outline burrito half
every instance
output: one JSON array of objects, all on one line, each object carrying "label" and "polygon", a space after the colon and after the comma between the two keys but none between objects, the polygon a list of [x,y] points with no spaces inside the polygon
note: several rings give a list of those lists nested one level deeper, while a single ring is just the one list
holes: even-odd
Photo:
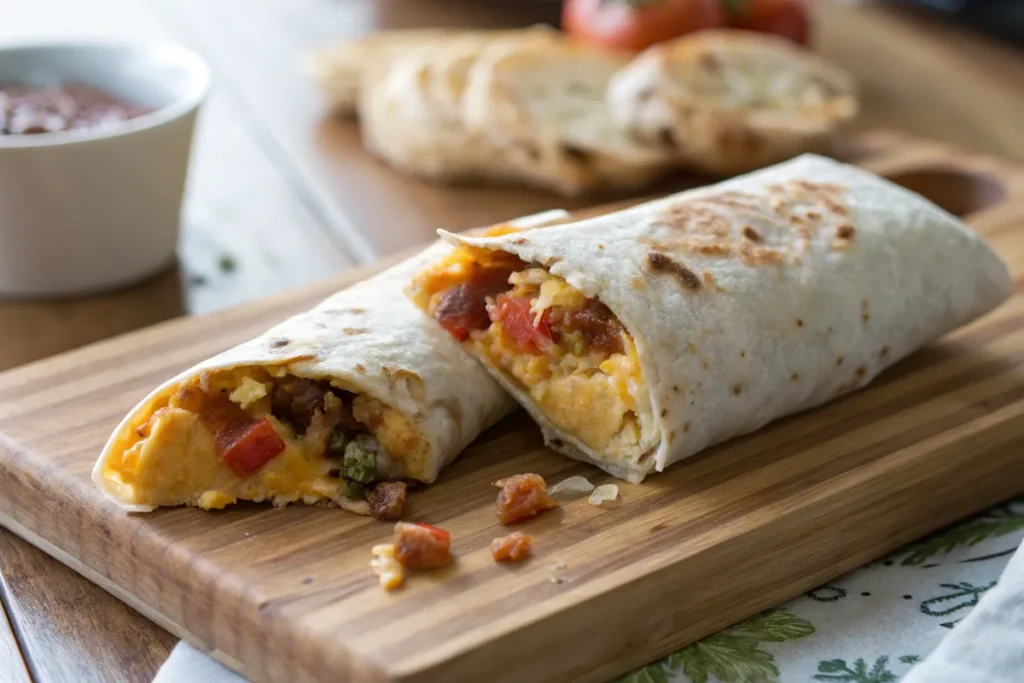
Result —
[{"label": "burrito half", "polygon": [[[159,506],[191,505],[219,509],[238,500],[335,504],[353,512],[371,514],[366,495],[383,481],[409,479],[429,483],[482,431],[506,414],[515,405],[479,364],[402,295],[402,286],[417,272],[453,249],[441,243],[373,278],[333,295],[315,308],[279,324],[265,334],[195,366],[153,391],[116,428],[95,466],[92,479],[102,492],[129,511],[144,512]],[[555,210],[491,229],[493,234],[561,221],[567,214]]]},{"label": "burrito half", "polygon": [[713,186],[680,194],[620,212],[534,233],[487,238],[443,237],[460,247],[416,277],[407,290],[412,299],[476,356],[535,418],[552,448],[635,482],[709,446],[864,386],[883,370],[928,341],[994,308],[1011,293],[1007,266],[972,230],[927,200],[870,173],[817,156],[807,156]]}]

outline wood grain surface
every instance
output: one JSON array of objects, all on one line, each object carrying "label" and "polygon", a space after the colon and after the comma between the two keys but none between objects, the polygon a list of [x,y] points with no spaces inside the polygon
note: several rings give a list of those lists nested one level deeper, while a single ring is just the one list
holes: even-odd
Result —
[{"label": "wood grain surface", "polygon": [[[147,619],[124,603],[100,598],[107,596],[101,587],[85,581],[78,581],[56,591],[49,581],[59,563],[51,557],[33,547],[5,536],[0,538],[0,571],[6,584],[19,586],[17,590],[7,592],[12,596],[7,605],[11,619],[18,623],[22,636],[21,645],[27,659],[33,663],[34,679],[41,681],[73,681],[77,683],[106,683],[143,680],[163,662],[176,639],[167,632],[151,628]],[[130,650],[122,646],[127,640],[134,644]]]},{"label": "wood grain surface", "polygon": [[[190,364],[264,330],[269,324],[367,273],[361,270],[304,291],[211,316],[176,321],[0,375],[0,513],[5,523],[119,587],[124,597],[161,615],[161,624],[214,652],[255,681],[479,680],[605,680],[752,614],[784,601],[942,525],[1024,490],[1024,461],[1017,456],[1024,433],[1024,372],[1020,368],[1024,323],[1022,290],[996,312],[906,360],[853,396],[714,449],[636,487],[620,483],[623,505],[603,511],[581,501],[522,525],[536,540],[536,558],[519,568],[498,567],[489,559],[489,540],[503,533],[494,516],[492,481],[510,473],[535,470],[553,482],[580,473],[601,484],[607,475],[544,450],[535,427],[520,413],[487,432],[432,488],[411,495],[409,516],[452,530],[457,561],[449,571],[414,577],[398,594],[384,594],[368,569],[369,546],[388,537],[391,526],[334,510],[241,505],[217,514],[177,508],[134,517],[107,503],[87,479],[96,454],[116,422],[151,387]],[[878,134],[862,141],[863,165],[948,201],[956,185],[959,209],[971,211],[970,221],[1010,263],[1017,282],[1024,282],[1024,240],[1016,229],[1024,218],[1024,171],[935,145]]]},{"label": "wood grain surface", "polygon": [[11,683],[31,683],[30,677],[20,650],[18,642],[12,630],[4,610],[0,610],[0,680]]}]

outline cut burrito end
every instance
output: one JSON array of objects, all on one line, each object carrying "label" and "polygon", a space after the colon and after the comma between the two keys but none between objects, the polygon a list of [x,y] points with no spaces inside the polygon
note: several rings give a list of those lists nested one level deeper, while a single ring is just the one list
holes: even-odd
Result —
[{"label": "cut burrito end", "polygon": [[429,443],[404,415],[371,396],[331,380],[293,375],[287,365],[247,366],[207,371],[159,391],[118,430],[93,473],[100,488],[130,509],[146,510],[161,506],[188,505],[215,510],[240,500],[267,501],[279,506],[294,502],[332,504],[363,515],[374,512],[366,496],[380,482],[391,479],[429,480]]},{"label": "cut burrito end", "polygon": [[[129,512],[146,512],[161,506],[189,505],[215,510],[240,500],[334,505],[380,519],[399,519],[406,497],[406,479],[430,484],[482,431],[510,412],[515,403],[461,347],[402,295],[410,278],[449,253],[453,248],[439,241],[421,253],[369,279],[337,292],[311,309],[283,321],[259,336],[203,361],[160,386],[141,401],[116,427],[93,469],[93,481],[103,494]],[[565,211],[549,211],[477,232],[497,236],[565,220]]]},{"label": "cut burrito end", "polygon": [[598,465],[617,475],[637,482],[654,467],[652,456],[660,444],[660,430],[632,335],[604,303],[584,293],[539,263],[529,263],[508,252],[461,244],[446,259],[418,275],[408,290],[413,301],[482,361],[505,387],[517,396],[531,399],[523,402],[543,427],[550,446],[574,457],[595,461],[586,452],[598,454]]}]

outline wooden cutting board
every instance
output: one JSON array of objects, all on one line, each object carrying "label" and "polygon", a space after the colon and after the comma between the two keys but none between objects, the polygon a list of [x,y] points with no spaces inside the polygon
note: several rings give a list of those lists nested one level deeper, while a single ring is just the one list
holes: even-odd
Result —
[{"label": "wooden cutting board", "polygon": [[889,134],[859,137],[850,154],[862,165],[924,193],[970,221],[1012,266],[1016,295],[995,312],[906,360],[854,395],[712,449],[636,486],[619,482],[622,504],[602,510],[580,500],[522,525],[536,540],[534,558],[519,567],[499,566],[490,561],[489,542],[506,531],[495,522],[493,481],[510,473],[534,471],[553,482],[580,473],[598,485],[612,480],[605,474],[544,450],[537,429],[520,413],[488,431],[432,488],[411,494],[407,517],[439,525],[453,532],[456,564],[441,572],[413,576],[402,590],[385,594],[368,568],[371,545],[389,538],[391,525],[329,509],[240,505],[216,514],[181,508],[130,516],[106,501],[88,481],[94,460],[113,427],[153,386],[197,361],[261,332],[273,323],[371,272],[364,271],[259,304],[206,317],[177,320],[0,374],[0,522],[109,590],[162,625],[257,682],[382,681],[604,681],[818,585],[933,530],[1024,490],[1024,231],[1024,169]]}]

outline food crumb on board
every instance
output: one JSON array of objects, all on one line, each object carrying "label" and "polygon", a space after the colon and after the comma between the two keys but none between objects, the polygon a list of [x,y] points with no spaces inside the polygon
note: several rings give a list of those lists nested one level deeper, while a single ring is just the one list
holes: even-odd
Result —
[{"label": "food crumb on board", "polygon": [[386,590],[394,590],[401,586],[404,580],[404,570],[395,557],[395,544],[377,544],[371,550],[373,557],[370,564],[372,570],[379,580],[380,585]]},{"label": "food crumb on board", "polygon": [[493,485],[500,488],[496,503],[499,521],[503,524],[509,524],[538,514],[544,511],[559,507],[558,503],[548,494],[545,481],[540,475],[529,473],[510,476],[493,483]]},{"label": "food crumb on board", "polygon": [[575,475],[555,484],[548,490],[548,494],[554,499],[559,501],[576,499],[587,495],[593,491],[595,486],[583,476]]},{"label": "food crumb on board", "polygon": [[595,488],[588,499],[589,504],[601,507],[610,507],[616,505],[620,502],[618,485],[612,484],[605,484]]},{"label": "food crumb on board", "polygon": [[494,539],[491,546],[492,556],[495,562],[515,563],[527,559],[531,554],[533,538],[520,532],[514,532],[504,537]]}]

